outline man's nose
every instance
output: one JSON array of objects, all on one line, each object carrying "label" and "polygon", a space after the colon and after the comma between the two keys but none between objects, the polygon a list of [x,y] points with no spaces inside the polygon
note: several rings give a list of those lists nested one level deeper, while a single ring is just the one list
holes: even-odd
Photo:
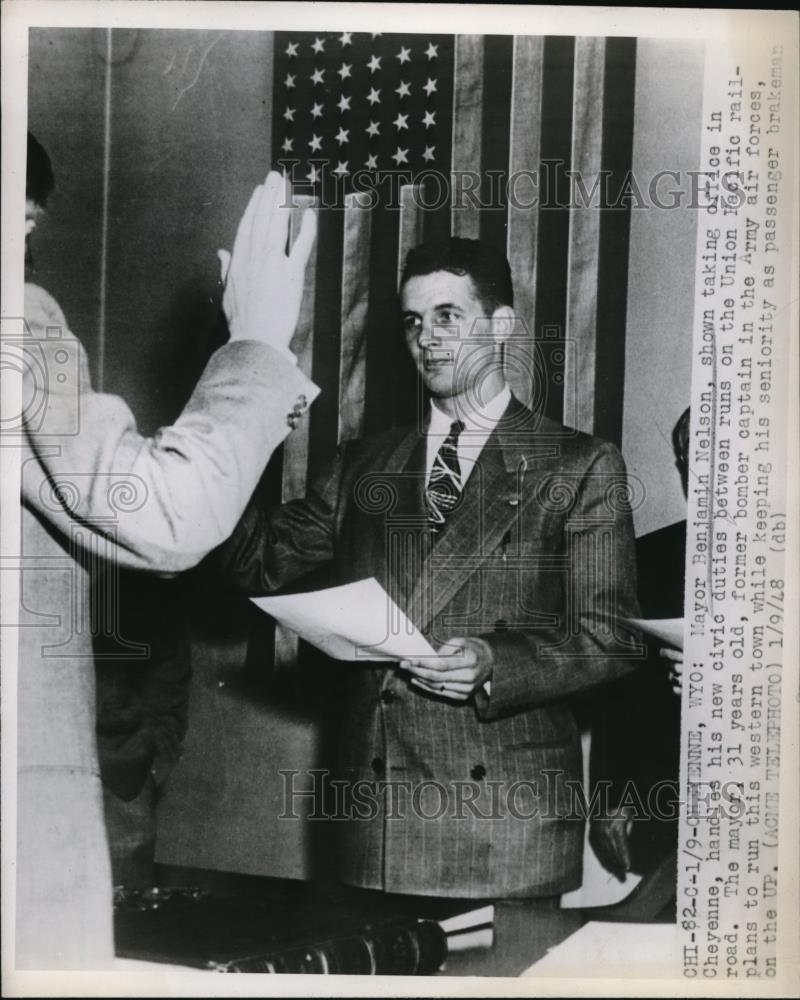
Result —
[{"label": "man's nose", "polygon": [[427,349],[433,347],[438,346],[440,342],[435,333],[435,329],[431,324],[423,323],[418,338],[418,343],[421,349]]},{"label": "man's nose", "polygon": [[450,326],[423,321],[420,334],[419,333],[418,342],[421,348],[446,348],[452,346],[452,341],[457,338],[457,330]]}]

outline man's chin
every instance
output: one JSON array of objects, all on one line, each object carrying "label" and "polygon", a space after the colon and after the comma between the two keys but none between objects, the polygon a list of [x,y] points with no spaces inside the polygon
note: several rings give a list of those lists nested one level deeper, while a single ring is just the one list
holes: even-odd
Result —
[{"label": "man's chin", "polygon": [[451,366],[443,366],[439,367],[428,366],[421,372],[422,378],[429,392],[435,397],[447,398],[454,395],[455,391],[453,383],[453,372]]}]

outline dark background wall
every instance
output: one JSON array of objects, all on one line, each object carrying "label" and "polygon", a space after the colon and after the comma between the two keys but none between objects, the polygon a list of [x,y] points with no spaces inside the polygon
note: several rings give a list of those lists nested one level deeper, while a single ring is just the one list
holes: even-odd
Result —
[{"label": "dark background wall", "polygon": [[70,325],[89,351],[96,383],[125,397],[146,432],[178,414],[219,336],[216,320],[217,247],[231,247],[237,221],[253,187],[262,180],[270,161],[270,108],[272,79],[272,42],[269,33],[114,30],[110,47],[107,30],[41,29],[30,33],[29,126],[51,154],[57,179],[44,232],[34,242],[35,278],[58,298]]}]

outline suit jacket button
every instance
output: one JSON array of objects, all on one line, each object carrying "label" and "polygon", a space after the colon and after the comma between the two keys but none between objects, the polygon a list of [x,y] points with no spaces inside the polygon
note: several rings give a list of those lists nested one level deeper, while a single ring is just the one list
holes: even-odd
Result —
[{"label": "suit jacket button", "polygon": [[378,774],[382,774],[385,770],[385,764],[382,758],[378,757],[374,757],[371,763],[371,766],[374,773]]},{"label": "suit jacket button", "polygon": [[473,780],[478,781],[482,780],[486,775],[486,770],[483,764],[478,763],[471,770],[470,775]]},{"label": "suit jacket button", "polygon": [[501,618],[497,620],[494,624],[494,631],[503,631],[507,630],[508,626],[507,621]]},{"label": "suit jacket button", "polygon": [[380,699],[382,703],[387,705],[392,703],[395,700],[396,696],[391,690],[385,689],[380,694]]}]

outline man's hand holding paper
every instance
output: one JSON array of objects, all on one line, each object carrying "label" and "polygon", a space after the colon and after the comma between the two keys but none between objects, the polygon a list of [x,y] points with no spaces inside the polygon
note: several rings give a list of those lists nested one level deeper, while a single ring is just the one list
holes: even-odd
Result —
[{"label": "man's hand holding paper", "polygon": [[465,701],[491,679],[493,664],[492,651],[486,642],[477,638],[455,638],[440,649],[435,657],[408,658],[401,661],[400,667],[409,673],[411,683],[424,690],[458,701]]}]

